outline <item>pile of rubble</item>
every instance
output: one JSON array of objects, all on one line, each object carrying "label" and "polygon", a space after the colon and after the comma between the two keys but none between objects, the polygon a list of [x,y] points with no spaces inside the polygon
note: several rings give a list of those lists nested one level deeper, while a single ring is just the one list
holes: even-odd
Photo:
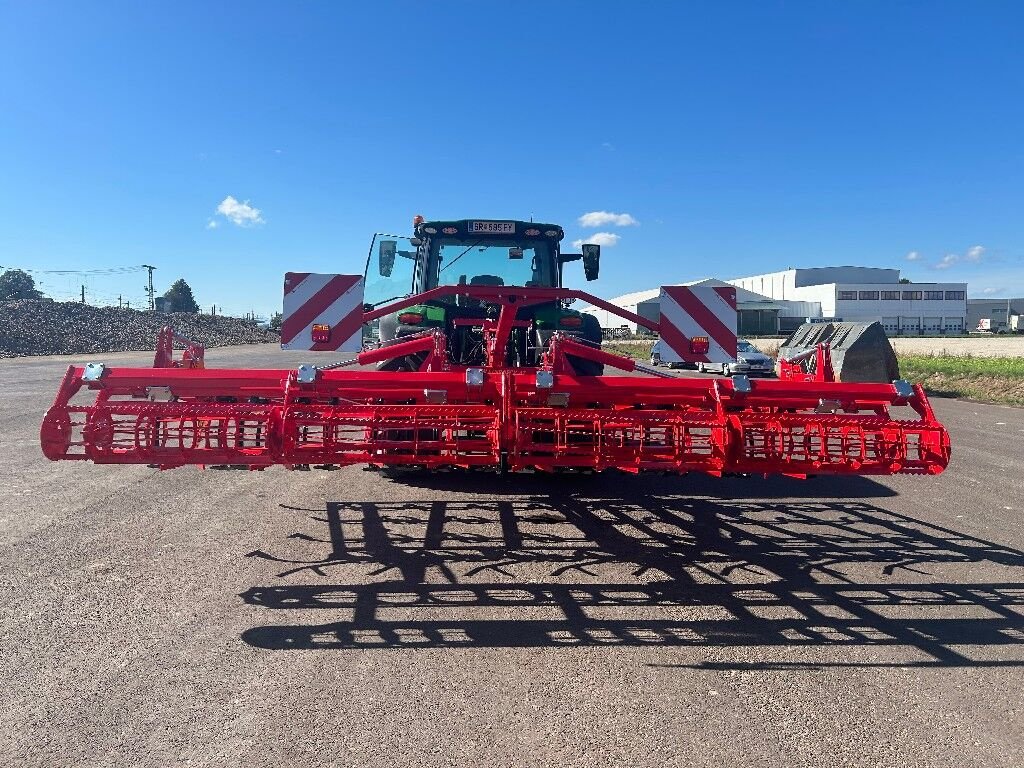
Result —
[{"label": "pile of rubble", "polygon": [[0,358],[33,355],[50,355],[153,350],[159,329],[168,324],[179,335],[208,347],[279,342],[279,333],[238,318],[185,313],[160,313],[112,307],[93,307],[84,304],[43,299],[0,302]]}]

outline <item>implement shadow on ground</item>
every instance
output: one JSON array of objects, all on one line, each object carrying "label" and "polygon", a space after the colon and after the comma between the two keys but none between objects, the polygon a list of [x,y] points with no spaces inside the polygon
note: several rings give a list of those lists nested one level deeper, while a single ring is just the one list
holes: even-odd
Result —
[{"label": "implement shadow on ground", "polygon": [[[873,481],[855,477],[832,481],[844,498],[814,499],[728,498],[740,481],[728,481],[715,498],[694,497],[694,484],[626,477],[583,484],[547,485],[548,494],[526,493],[506,499],[406,502],[330,502],[321,510],[292,509],[309,524],[284,546],[319,552],[316,559],[257,551],[249,555],[281,565],[276,577],[313,577],[325,583],[257,586],[241,595],[248,604],[310,618],[310,623],[268,624],[244,632],[245,643],[264,649],[316,649],[616,646],[787,647],[796,651],[792,661],[767,665],[710,659],[697,665],[706,668],[833,666],[1024,666],[1024,579],[995,583],[930,579],[930,574],[984,563],[995,570],[1024,568],[1024,553],[881,508],[871,500]],[[859,664],[855,649],[873,648],[868,661]],[[833,661],[840,646],[850,649],[841,664]]]}]

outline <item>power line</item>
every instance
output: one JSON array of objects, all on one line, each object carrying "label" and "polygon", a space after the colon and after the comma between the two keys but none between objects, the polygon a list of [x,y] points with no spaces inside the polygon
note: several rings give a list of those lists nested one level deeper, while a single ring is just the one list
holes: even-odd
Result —
[{"label": "power line", "polygon": [[108,275],[125,274],[142,271],[146,267],[143,265],[114,267],[89,270],[45,270],[24,268],[8,265],[0,265],[0,269],[5,270],[10,270],[17,269],[21,271],[37,274],[72,275]]}]

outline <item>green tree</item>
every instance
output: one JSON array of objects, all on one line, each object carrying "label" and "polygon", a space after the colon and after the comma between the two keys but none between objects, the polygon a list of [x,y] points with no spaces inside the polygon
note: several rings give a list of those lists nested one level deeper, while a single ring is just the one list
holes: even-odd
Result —
[{"label": "green tree", "polygon": [[270,328],[276,330],[280,330],[282,326],[283,320],[283,316],[281,312],[276,312],[271,316],[270,323]]},{"label": "green tree", "polygon": [[911,283],[911,280],[907,278],[901,278],[899,281],[900,284],[907,284]]},{"label": "green tree", "polygon": [[40,299],[43,295],[35,288],[35,282],[31,275],[21,269],[11,269],[4,272],[0,277],[0,301],[6,301],[22,299]]},{"label": "green tree", "polygon": [[182,279],[177,279],[164,294],[163,297],[170,306],[168,311],[179,312],[187,312],[198,313],[200,310],[189,285]]}]

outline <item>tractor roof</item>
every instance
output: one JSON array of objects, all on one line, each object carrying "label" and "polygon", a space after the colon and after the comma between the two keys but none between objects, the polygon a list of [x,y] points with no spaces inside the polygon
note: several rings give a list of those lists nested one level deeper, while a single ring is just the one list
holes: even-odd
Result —
[{"label": "tractor roof", "polygon": [[561,241],[565,235],[561,225],[506,219],[465,219],[461,220],[443,220],[425,221],[414,227],[417,235],[425,234],[430,235],[441,233],[453,236],[463,236],[526,237],[551,238]]}]

